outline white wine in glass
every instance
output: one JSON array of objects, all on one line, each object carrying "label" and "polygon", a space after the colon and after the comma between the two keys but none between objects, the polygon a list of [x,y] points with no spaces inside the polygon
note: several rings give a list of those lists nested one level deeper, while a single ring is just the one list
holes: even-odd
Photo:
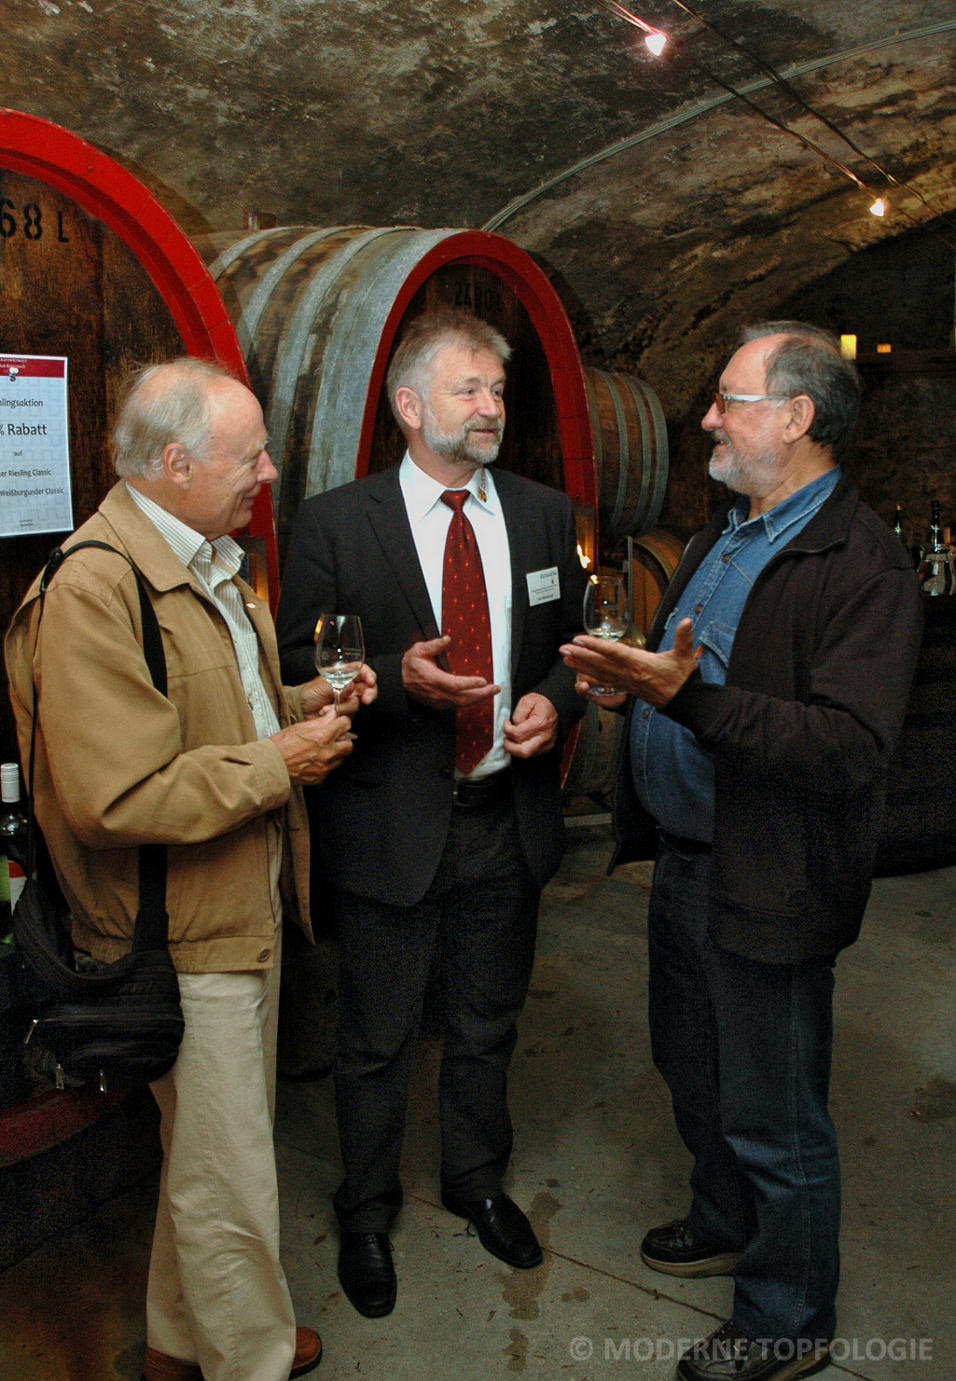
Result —
[{"label": "white wine in glass", "polygon": [[[616,641],[624,637],[629,627],[629,614],[625,582],[621,575],[605,575],[591,574],[585,593],[583,619],[585,629],[590,635]],[[613,687],[591,686],[592,693],[608,695],[620,693]]]},{"label": "white wine in glass", "polygon": [[341,693],[355,678],[365,659],[363,634],[360,616],[322,613],[316,625],[315,638],[315,664],[318,671],[332,685],[335,707],[339,707]]}]

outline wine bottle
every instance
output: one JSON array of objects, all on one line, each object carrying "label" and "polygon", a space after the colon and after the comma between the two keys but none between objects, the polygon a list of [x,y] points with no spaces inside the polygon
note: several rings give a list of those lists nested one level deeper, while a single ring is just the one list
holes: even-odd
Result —
[{"label": "wine bottle", "polygon": [[928,537],[928,550],[937,551],[943,548],[943,540],[940,501],[933,499],[931,503],[931,519]]},{"label": "wine bottle", "polygon": [[903,520],[903,511],[901,505],[897,504],[895,510],[893,529],[899,541],[906,547],[906,543]]},{"label": "wine bottle", "polygon": [[0,864],[0,942],[8,939],[12,930],[12,914],[26,881],[27,870],[28,822],[19,805],[20,797],[19,769],[17,763],[5,763],[0,766]]},{"label": "wine bottle", "polygon": [[922,557],[918,569],[918,576],[923,593],[934,596],[952,595],[956,586],[956,571],[953,554],[943,536],[939,500],[931,500],[931,520],[927,540],[923,548]]}]

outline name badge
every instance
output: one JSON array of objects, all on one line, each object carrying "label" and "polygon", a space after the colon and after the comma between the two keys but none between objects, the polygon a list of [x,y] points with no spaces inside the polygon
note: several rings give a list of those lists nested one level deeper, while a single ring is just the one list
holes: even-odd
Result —
[{"label": "name badge", "polygon": [[560,597],[559,570],[554,566],[535,572],[527,573],[526,577],[528,588],[529,602],[532,607],[543,603],[557,601]]}]

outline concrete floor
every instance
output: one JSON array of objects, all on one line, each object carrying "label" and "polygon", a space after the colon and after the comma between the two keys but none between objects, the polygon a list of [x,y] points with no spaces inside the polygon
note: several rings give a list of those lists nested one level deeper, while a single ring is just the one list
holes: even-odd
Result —
[{"label": "concrete floor", "polygon": [[[729,1311],[732,1284],[726,1279],[681,1283],[644,1268],[637,1250],[644,1229],[686,1209],[687,1156],[673,1131],[666,1094],[651,1064],[647,1037],[644,929],[650,867],[636,864],[605,878],[608,830],[602,823],[573,827],[566,863],[545,895],[535,973],[513,1065],[512,1100],[517,1136],[510,1191],[527,1210],[546,1250],[543,1266],[516,1273],[487,1255],[462,1222],[439,1207],[434,1084],[437,1050],[424,1041],[415,1076],[405,1153],[406,1205],[393,1236],[399,1283],[397,1308],[386,1320],[363,1320],[343,1298],[335,1273],[336,1234],[329,1198],[339,1179],[330,1081],[282,1082],[277,1127],[286,1265],[300,1320],[318,1327],[325,1341],[324,1381],[370,1378],[374,1381],[475,1381],[522,1375],[556,1381],[672,1377],[676,1351],[713,1328]],[[839,961],[832,1108],[841,1137],[844,1172],[843,1268],[835,1362],[821,1376],[946,1381],[956,1374],[953,1252],[953,1117],[955,1110],[952,943],[956,905],[956,868],[876,881],[862,937]],[[155,1184],[153,1175],[0,1275],[0,1378],[4,1381],[102,1381],[138,1377],[144,1343],[143,1296]]]}]

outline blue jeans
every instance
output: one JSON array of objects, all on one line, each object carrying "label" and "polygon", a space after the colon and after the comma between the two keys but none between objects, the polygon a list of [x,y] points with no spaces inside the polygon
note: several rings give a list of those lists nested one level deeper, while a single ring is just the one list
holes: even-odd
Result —
[{"label": "blue jeans", "polygon": [[650,1024],[653,1059],[670,1089],[677,1128],[694,1161],[689,1219],[692,1230],[726,1249],[743,1251],[735,1270],[734,1323],[749,1336],[764,1339],[831,1338],[835,1327],[835,1301],[839,1272],[840,1174],[835,1130],[827,1107],[832,1045],[833,964],[828,958],[812,958],[798,965],[762,964],[720,949],[706,933],[711,856],[662,842],[658,851],[649,910]]}]

